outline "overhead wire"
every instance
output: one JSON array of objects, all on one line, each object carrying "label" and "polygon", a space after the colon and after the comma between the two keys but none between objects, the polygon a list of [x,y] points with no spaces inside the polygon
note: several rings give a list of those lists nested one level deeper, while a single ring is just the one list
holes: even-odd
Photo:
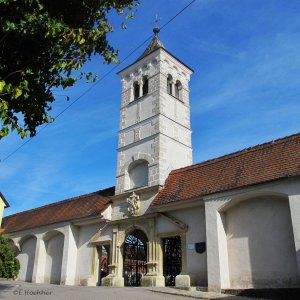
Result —
[{"label": "overhead wire", "polygon": [[[147,42],[151,39],[152,39],[154,35],[152,34],[130,52],[116,65],[103,75],[98,81],[93,84],[88,88],[80,95],[61,111],[53,118],[56,120],[60,117],[77,102],[94,88],[100,83],[130,57]],[[0,160],[0,163],[3,163],[36,137],[52,123],[47,123],[38,131],[37,132],[35,136],[31,137],[14,150],[5,157],[4,158]],[[164,28],[175,19],[189,7],[197,0],[192,0],[170,19],[164,24],[160,27],[160,31]]]}]

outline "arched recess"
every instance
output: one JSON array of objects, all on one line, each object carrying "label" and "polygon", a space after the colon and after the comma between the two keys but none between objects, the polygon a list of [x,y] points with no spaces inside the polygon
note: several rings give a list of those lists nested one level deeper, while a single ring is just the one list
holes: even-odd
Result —
[{"label": "arched recess", "polygon": [[126,235],[125,238],[122,249],[123,251],[123,272],[124,282],[125,286],[140,286],[142,277],[147,274],[147,247],[148,239],[146,235],[143,231],[139,229],[135,229]]},{"label": "arched recess", "polygon": [[148,164],[148,178],[151,171],[152,166],[154,162],[154,160],[151,156],[151,155],[146,153],[140,152],[136,152],[135,154],[130,157],[130,159],[128,159],[120,171],[120,175],[125,175],[125,185],[124,183],[125,190],[129,190],[131,185],[130,184],[129,167],[131,164],[137,161],[142,160],[146,161]]},{"label": "arched recess", "polygon": [[225,203],[217,209],[221,213],[228,211],[231,207],[235,206],[240,203],[244,201],[249,201],[249,200],[257,198],[266,196],[270,198],[277,198],[288,199],[288,195],[283,193],[266,190],[264,191],[259,190],[257,191],[253,191],[236,195],[231,197],[230,201],[225,202]]},{"label": "arched recess", "polygon": [[140,159],[145,160],[151,165],[153,162],[154,164],[154,159],[152,158],[150,154],[145,153],[141,152],[137,152],[129,159],[128,159],[122,168],[120,172],[120,174],[125,174],[123,173],[128,172],[128,168],[131,163]]},{"label": "arched recess", "polygon": [[180,100],[182,100],[182,85],[180,81],[178,80],[177,80],[174,87],[174,96]]},{"label": "arched recess", "polygon": [[32,280],[34,265],[36,247],[37,239],[35,236],[27,236],[23,238],[22,238],[19,243],[20,247],[20,251],[17,257],[20,263],[20,269],[18,277],[19,280],[23,281],[32,282]]},{"label": "arched recess", "polygon": [[149,173],[148,161],[143,159],[139,159],[139,160],[134,161],[129,165],[128,169],[128,173],[130,181],[130,189],[136,188],[149,185],[148,184],[148,171]]},{"label": "arched recess", "polygon": [[167,92],[168,94],[173,95],[173,78],[169,73],[167,76]]},{"label": "arched recess", "polygon": [[227,239],[228,262],[229,280],[231,288],[251,288],[296,287],[299,283],[294,241],[288,198],[287,197],[272,195],[262,195],[246,199],[243,199],[232,206],[228,206],[226,211],[223,210],[225,218],[225,228]]},{"label": "arched recess", "polygon": [[134,96],[134,100],[138,99],[140,96],[140,86],[138,82],[139,81],[135,81],[133,84],[133,90]]},{"label": "arched recess", "polygon": [[143,96],[147,95],[149,90],[149,82],[147,74],[146,76],[143,76]]},{"label": "arched recess", "polygon": [[61,278],[61,273],[62,263],[64,244],[64,236],[61,232],[57,231],[52,231],[47,233],[44,237],[45,246],[46,252],[45,273],[44,277],[45,283],[60,284]]}]

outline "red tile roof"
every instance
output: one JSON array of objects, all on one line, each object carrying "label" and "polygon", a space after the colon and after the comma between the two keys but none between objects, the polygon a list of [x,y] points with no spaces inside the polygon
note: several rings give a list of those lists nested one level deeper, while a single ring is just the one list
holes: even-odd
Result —
[{"label": "red tile roof", "polygon": [[114,187],[73,198],[36,208],[9,216],[3,218],[2,225],[6,233],[18,231],[37,227],[81,218],[100,215],[103,210],[106,209],[110,202],[109,196],[114,195]]},{"label": "red tile roof", "polygon": [[192,199],[197,197],[248,186],[271,181],[291,176],[300,175],[300,134],[296,134],[290,136],[243,150],[211,160],[172,171],[166,181],[164,187],[158,194],[150,206],[154,206]]},{"label": "red tile roof", "polygon": [[[281,139],[246,149],[221,157],[172,171],[165,183],[164,187],[158,194],[150,206],[154,206],[187,200],[215,193],[262,183],[293,176],[300,175],[300,134],[296,134]],[[13,232],[56,223],[93,216],[100,215],[103,210],[108,207],[110,201],[109,196],[114,196],[114,187],[58,202],[23,212],[3,218],[3,227],[6,232]]]}]

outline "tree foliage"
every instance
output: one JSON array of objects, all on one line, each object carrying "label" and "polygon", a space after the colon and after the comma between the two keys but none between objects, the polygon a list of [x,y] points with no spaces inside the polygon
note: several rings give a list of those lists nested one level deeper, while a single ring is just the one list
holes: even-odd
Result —
[{"label": "tree foliage", "polygon": [[17,277],[20,267],[20,265],[18,259],[16,258],[16,254],[13,248],[13,246],[9,239],[2,235],[0,235],[0,278],[13,278]]},{"label": "tree foliage", "polygon": [[[94,74],[90,73],[75,72],[81,75],[74,76],[74,71],[79,69],[95,55],[101,55],[106,63],[117,62],[118,51],[111,46],[107,39],[107,34],[114,30],[108,19],[108,14],[112,12],[119,14],[124,14],[124,19],[132,18],[134,7],[139,4],[139,0],[63,0],[0,0],[0,118],[2,122],[0,129],[0,139],[15,130],[24,138],[28,133],[33,137],[36,133],[36,127],[54,120],[50,115],[51,105],[55,99],[53,93],[53,89],[59,87],[66,88],[73,85],[81,77],[91,80],[95,79]],[[121,27],[126,27],[124,22]]]}]

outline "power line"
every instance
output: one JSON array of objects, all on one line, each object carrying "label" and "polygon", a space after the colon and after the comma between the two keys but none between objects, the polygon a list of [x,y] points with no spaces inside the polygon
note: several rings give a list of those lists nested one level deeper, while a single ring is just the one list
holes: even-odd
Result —
[{"label": "power line", "polygon": [[[140,44],[129,53],[125,58],[121,60],[119,64],[114,66],[114,67],[102,76],[97,82],[92,85],[79,96],[65,108],[53,118],[56,120],[62,115],[77,102],[94,88],[123,63],[147,42],[152,38],[153,38],[153,34],[152,34]],[[51,123],[46,123],[36,134],[36,135],[30,138],[14,150],[3,159],[1,160],[0,161],[2,163],[4,162],[17,152],[33,139],[39,135],[42,131],[48,127]],[[197,0],[193,0],[190,2],[177,13],[162,26],[160,27],[160,31],[170,23],[182,13]]]}]

